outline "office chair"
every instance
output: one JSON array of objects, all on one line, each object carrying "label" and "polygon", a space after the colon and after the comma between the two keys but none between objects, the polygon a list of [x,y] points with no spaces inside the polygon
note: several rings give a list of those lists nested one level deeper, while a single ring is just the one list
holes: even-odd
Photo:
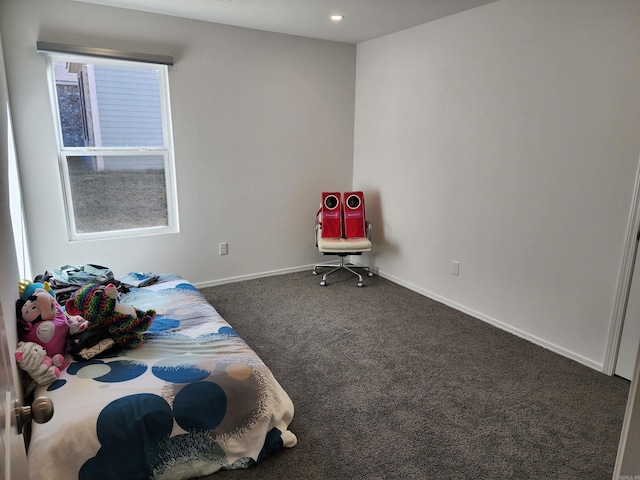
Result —
[{"label": "office chair", "polygon": [[[326,286],[328,276],[340,270],[346,270],[358,277],[358,281],[357,286],[361,288],[364,284],[362,275],[353,269],[357,268],[364,269],[369,277],[375,275],[371,271],[368,266],[357,266],[345,260],[347,256],[356,255],[360,255],[364,252],[371,251],[372,247],[371,236],[372,238],[372,228],[370,222],[365,221],[364,236],[360,237],[344,238],[336,233],[332,233],[333,237],[323,237],[322,231],[323,225],[323,213],[321,208],[316,215],[315,236],[315,244],[321,254],[326,255],[334,255],[339,257],[339,263],[328,263],[315,265],[313,271],[313,275],[319,275],[318,268],[333,268],[324,274],[320,283],[321,286]],[[330,194],[322,201],[330,203],[335,200],[336,194]],[[332,231],[337,229],[331,227]],[[331,228],[328,224],[326,227]],[[339,233],[342,234],[341,228]]]}]

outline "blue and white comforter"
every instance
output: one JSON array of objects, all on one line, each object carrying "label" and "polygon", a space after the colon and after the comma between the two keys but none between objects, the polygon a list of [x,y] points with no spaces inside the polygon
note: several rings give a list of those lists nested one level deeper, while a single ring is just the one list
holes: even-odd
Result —
[{"label": "blue and white comforter", "polygon": [[28,454],[30,477],[36,479],[84,480],[189,479],[211,474],[219,470],[243,468],[259,463],[271,453],[296,444],[296,437],[287,429],[295,411],[289,397],[257,355],[191,284],[179,279],[134,290],[120,300],[143,310],[154,308],[158,313],[141,347],[85,362],[73,361],[54,384],[37,389],[36,396],[46,395],[54,402],[54,417],[46,424],[34,424]]}]

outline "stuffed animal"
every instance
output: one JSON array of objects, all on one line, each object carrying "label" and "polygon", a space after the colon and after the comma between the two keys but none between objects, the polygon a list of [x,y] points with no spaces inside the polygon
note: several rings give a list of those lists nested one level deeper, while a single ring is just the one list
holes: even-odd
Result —
[{"label": "stuffed animal", "polygon": [[53,359],[47,355],[45,348],[38,344],[33,342],[19,342],[15,355],[17,365],[28,374],[37,384],[45,386],[51,384],[60,376],[60,362],[65,362],[61,355],[57,355]]},{"label": "stuffed animal", "polygon": [[65,312],[66,320],[69,327],[69,334],[74,335],[84,331],[89,327],[89,322],[79,315],[71,315],[67,312]]},{"label": "stuffed animal", "polygon": [[[88,322],[79,317],[66,314],[56,300],[53,291],[47,283],[35,283],[24,281],[19,284],[20,288],[20,298],[16,303],[16,311],[18,322],[20,340],[27,342],[34,342],[44,347],[48,356],[55,359],[57,355],[64,356],[67,348],[67,334],[83,331],[88,327]],[[60,364],[59,368],[64,369],[67,364]]]},{"label": "stuffed animal", "polygon": [[112,283],[105,286],[89,284],[82,287],[75,292],[71,299],[65,302],[67,313],[74,315],[79,315],[90,322],[91,328],[102,327],[106,328],[116,346],[124,348],[134,348],[140,346],[144,339],[143,333],[148,329],[156,315],[155,310],[142,311],[129,305],[119,303],[117,289]]}]

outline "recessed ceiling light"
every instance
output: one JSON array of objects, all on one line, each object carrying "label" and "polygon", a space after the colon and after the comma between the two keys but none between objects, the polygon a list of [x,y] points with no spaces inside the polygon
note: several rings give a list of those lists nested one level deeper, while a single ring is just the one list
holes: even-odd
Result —
[{"label": "recessed ceiling light", "polygon": [[331,15],[331,20],[335,22],[339,22],[339,21],[343,20],[344,16],[342,15]]}]

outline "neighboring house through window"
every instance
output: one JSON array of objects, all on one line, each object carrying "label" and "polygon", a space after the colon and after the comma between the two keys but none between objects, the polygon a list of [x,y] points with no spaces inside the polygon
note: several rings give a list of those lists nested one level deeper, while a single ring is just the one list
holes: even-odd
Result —
[{"label": "neighboring house through window", "polygon": [[168,84],[167,66],[145,63],[56,54],[48,56],[55,121],[58,135],[59,159],[66,205],[70,240],[178,232],[177,207]]}]

